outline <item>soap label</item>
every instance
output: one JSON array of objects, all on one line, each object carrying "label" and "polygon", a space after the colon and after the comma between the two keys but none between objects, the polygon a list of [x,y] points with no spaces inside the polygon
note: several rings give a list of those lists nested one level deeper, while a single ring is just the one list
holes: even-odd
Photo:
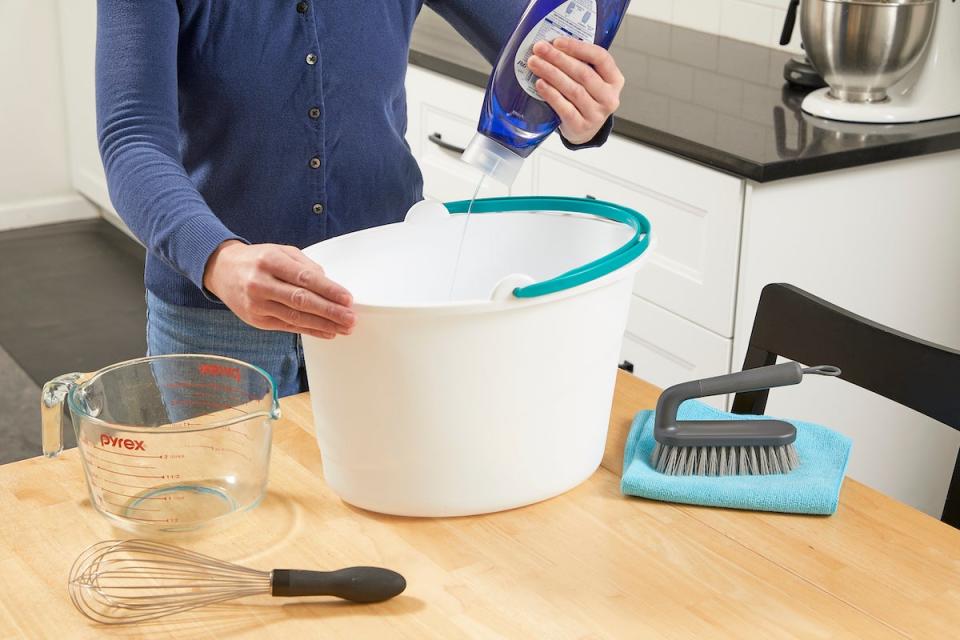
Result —
[{"label": "soap label", "polygon": [[517,80],[526,93],[538,100],[544,100],[536,90],[535,85],[537,78],[527,67],[527,62],[536,43],[543,40],[552,41],[560,37],[567,37],[592,43],[595,41],[597,17],[596,0],[567,0],[542,19],[526,36],[517,50],[514,67]]}]

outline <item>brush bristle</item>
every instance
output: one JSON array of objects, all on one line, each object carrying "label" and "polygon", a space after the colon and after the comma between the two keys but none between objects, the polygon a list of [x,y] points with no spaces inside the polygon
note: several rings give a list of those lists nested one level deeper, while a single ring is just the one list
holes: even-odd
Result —
[{"label": "brush bristle", "polygon": [[801,464],[794,444],[779,446],[768,446],[682,447],[666,446],[656,443],[651,458],[651,465],[660,473],[673,476],[686,475],[712,476],[785,474],[795,469]]}]

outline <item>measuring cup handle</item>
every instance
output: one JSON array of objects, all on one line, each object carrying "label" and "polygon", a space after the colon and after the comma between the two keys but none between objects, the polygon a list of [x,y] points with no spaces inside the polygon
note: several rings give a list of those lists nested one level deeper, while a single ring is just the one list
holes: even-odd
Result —
[{"label": "measuring cup handle", "polygon": [[66,402],[67,394],[89,374],[75,373],[69,373],[58,377],[46,383],[43,387],[41,397],[42,445],[44,455],[51,458],[56,456],[63,450],[63,427],[70,419],[69,409]]}]

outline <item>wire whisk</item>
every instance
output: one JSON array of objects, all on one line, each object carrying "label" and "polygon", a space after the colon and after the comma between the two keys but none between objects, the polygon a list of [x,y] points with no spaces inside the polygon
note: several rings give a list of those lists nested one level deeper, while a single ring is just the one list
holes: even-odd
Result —
[{"label": "wire whisk", "polygon": [[248,596],[269,594],[278,597],[327,595],[362,603],[381,602],[402,593],[407,585],[403,576],[391,570],[374,567],[354,567],[330,572],[276,569],[272,571],[255,570],[170,545],[142,540],[111,540],[94,544],[81,553],[69,572],[68,589],[72,602],[83,615],[97,622],[107,624],[124,624],[152,620],[206,606]]}]

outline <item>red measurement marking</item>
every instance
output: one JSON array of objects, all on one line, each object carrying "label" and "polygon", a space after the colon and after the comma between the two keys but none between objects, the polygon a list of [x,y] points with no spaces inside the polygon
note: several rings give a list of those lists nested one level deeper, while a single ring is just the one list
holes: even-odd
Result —
[{"label": "red measurement marking", "polygon": [[199,373],[204,376],[208,376],[225,377],[233,379],[240,383],[241,373],[239,368],[215,364],[200,364],[198,368]]},{"label": "red measurement marking", "polygon": [[217,447],[206,445],[185,445],[189,448],[204,448],[209,449],[217,453],[232,453],[240,457],[249,462],[251,458],[237,451],[227,448]]},{"label": "red measurement marking", "polygon": [[98,465],[94,465],[98,469],[119,475],[122,475],[132,477],[151,479],[162,479],[166,476],[160,475],[141,475],[135,474],[125,473],[102,467]]},{"label": "red measurement marking", "polygon": [[126,510],[131,510],[129,509],[144,511],[149,511],[158,512],[162,509],[155,509],[140,507],[126,506],[104,501],[103,504],[109,505],[115,507]]},{"label": "red measurement marking", "polygon": [[106,449],[96,446],[92,446],[90,447],[96,450],[117,455],[132,457],[143,458],[159,458],[162,456],[156,455],[144,455],[133,453],[127,453]]},{"label": "red measurement marking", "polygon": [[[246,446],[244,442],[234,438],[228,438],[218,430],[218,434],[198,433],[195,436],[207,439],[215,443],[223,442],[231,444],[236,444],[242,447]],[[226,431],[231,431],[229,433],[241,435],[240,432],[232,431],[226,428]]]}]

